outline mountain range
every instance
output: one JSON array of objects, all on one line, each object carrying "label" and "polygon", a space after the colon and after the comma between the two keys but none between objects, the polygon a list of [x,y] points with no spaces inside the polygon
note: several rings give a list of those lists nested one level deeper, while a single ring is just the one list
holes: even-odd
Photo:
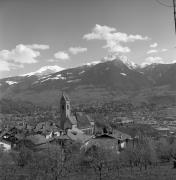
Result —
[{"label": "mountain range", "polygon": [[66,92],[70,95],[73,103],[81,103],[85,104],[89,103],[106,102],[114,100],[119,100],[128,99],[135,103],[144,102],[149,102],[162,104],[171,103],[175,103],[176,99],[176,64],[151,64],[144,67],[141,67],[123,57],[106,57],[100,61],[96,61],[92,63],[86,64],[76,68],[64,69],[57,66],[46,66],[38,70],[38,71],[18,76],[0,79],[0,98],[7,98],[15,100],[22,100],[29,101],[35,104],[46,105],[56,104],[59,100],[58,97],[62,90]]}]

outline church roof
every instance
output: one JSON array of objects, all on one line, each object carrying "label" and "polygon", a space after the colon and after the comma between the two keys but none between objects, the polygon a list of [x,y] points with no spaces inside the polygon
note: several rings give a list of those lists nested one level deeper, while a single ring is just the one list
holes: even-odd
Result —
[{"label": "church roof", "polygon": [[77,121],[75,116],[72,115],[68,117],[68,118],[72,125],[77,125]]},{"label": "church roof", "polygon": [[75,114],[77,122],[77,126],[78,128],[82,128],[82,129],[90,127],[91,125],[90,121],[90,117],[84,113],[80,112],[76,112]]}]

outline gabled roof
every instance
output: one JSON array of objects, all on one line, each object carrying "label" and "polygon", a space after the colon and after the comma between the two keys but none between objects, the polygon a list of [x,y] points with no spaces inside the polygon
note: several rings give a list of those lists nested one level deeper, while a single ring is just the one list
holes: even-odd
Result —
[{"label": "gabled roof", "polygon": [[112,135],[111,133],[111,136],[117,139],[122,140],[131,139],[131,136],[120,131],[116,130]]},{"label": "gabled roof", "polygon": [[92,137],[92,138],[85,142],[83,146],[81,147],[87,151],[89,149],[94,146],[99,147],[105,149],[111,149],[111,150],[113,149],[117,151],[118,153],[119,151],[119,147],[118,140],[113,137],[109,135],[103,134],[104,135],[96,136]]},{"label": "gabled roof", "polygon": [[26,137],[27,140],[30,140],[33,144],[38,145],[43,144],[48,142],[48,141],[43,135],[37,134],[35,135],[31,135]]},{"label": "gabled roof", "polygon": [[77,132],[75,132],[71,130],[72,131],[68,131],[67,134],[67,135],[71,140],[81,142],[81,143],[85,142],[91,138],[92,136]]},{"label": "gabled roof", "polygon": [[53,139],[60,140],[71,140],[68,135],[60,135],[62,136],[58,136]]},{"label": "gabled roof", "polygon": [[83,129],[86,128],[91,127],[90,118],[90,117],[82,112],[76,112],[75,114],[77,122],[77,126],[79,129]]},{"label": "gabled roof", "polygon": [[73,125],[77,125],[77,122],[76,117],[71,115],[72,116],[67,117],[71,124]]}]

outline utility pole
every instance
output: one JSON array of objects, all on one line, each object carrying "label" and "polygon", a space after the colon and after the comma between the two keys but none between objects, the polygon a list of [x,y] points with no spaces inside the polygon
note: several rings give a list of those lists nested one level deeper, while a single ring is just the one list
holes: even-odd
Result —
[{"label": "utility pole", "polygon": [[174,15],[175,27],[175,34],[176,32],[176,0],[173,0],[173,5],[174,11]]},{"label": "utility pole", "polygon": [[170,5],[165,3],[160,0],[155,0],[157,3],[161,5],[169,8],[173,8],[174,12],[174,17],[175,31],[175,35],[176,33],[176,0],[173,0],[173,5]]}]

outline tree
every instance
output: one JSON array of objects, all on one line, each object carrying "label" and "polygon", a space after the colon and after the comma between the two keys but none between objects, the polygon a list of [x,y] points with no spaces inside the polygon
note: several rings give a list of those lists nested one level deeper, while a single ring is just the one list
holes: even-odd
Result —
[{"label": "tree", "polygon": [[[105,149],[101,147],[96,146],[92,146],[88,151],[84,152],[83,151],[82,160],[82,167],[83,165],[86,169],[89,168],[93,169],[95,173],[99,178],[99,180],[102,180],[103,178],[103,176],[107,176],[109,172],[113,166],[115,162],[117,163],[118,154],[116,152],[109,149]],[[115,166],[118,167],[120,166]]]}]

